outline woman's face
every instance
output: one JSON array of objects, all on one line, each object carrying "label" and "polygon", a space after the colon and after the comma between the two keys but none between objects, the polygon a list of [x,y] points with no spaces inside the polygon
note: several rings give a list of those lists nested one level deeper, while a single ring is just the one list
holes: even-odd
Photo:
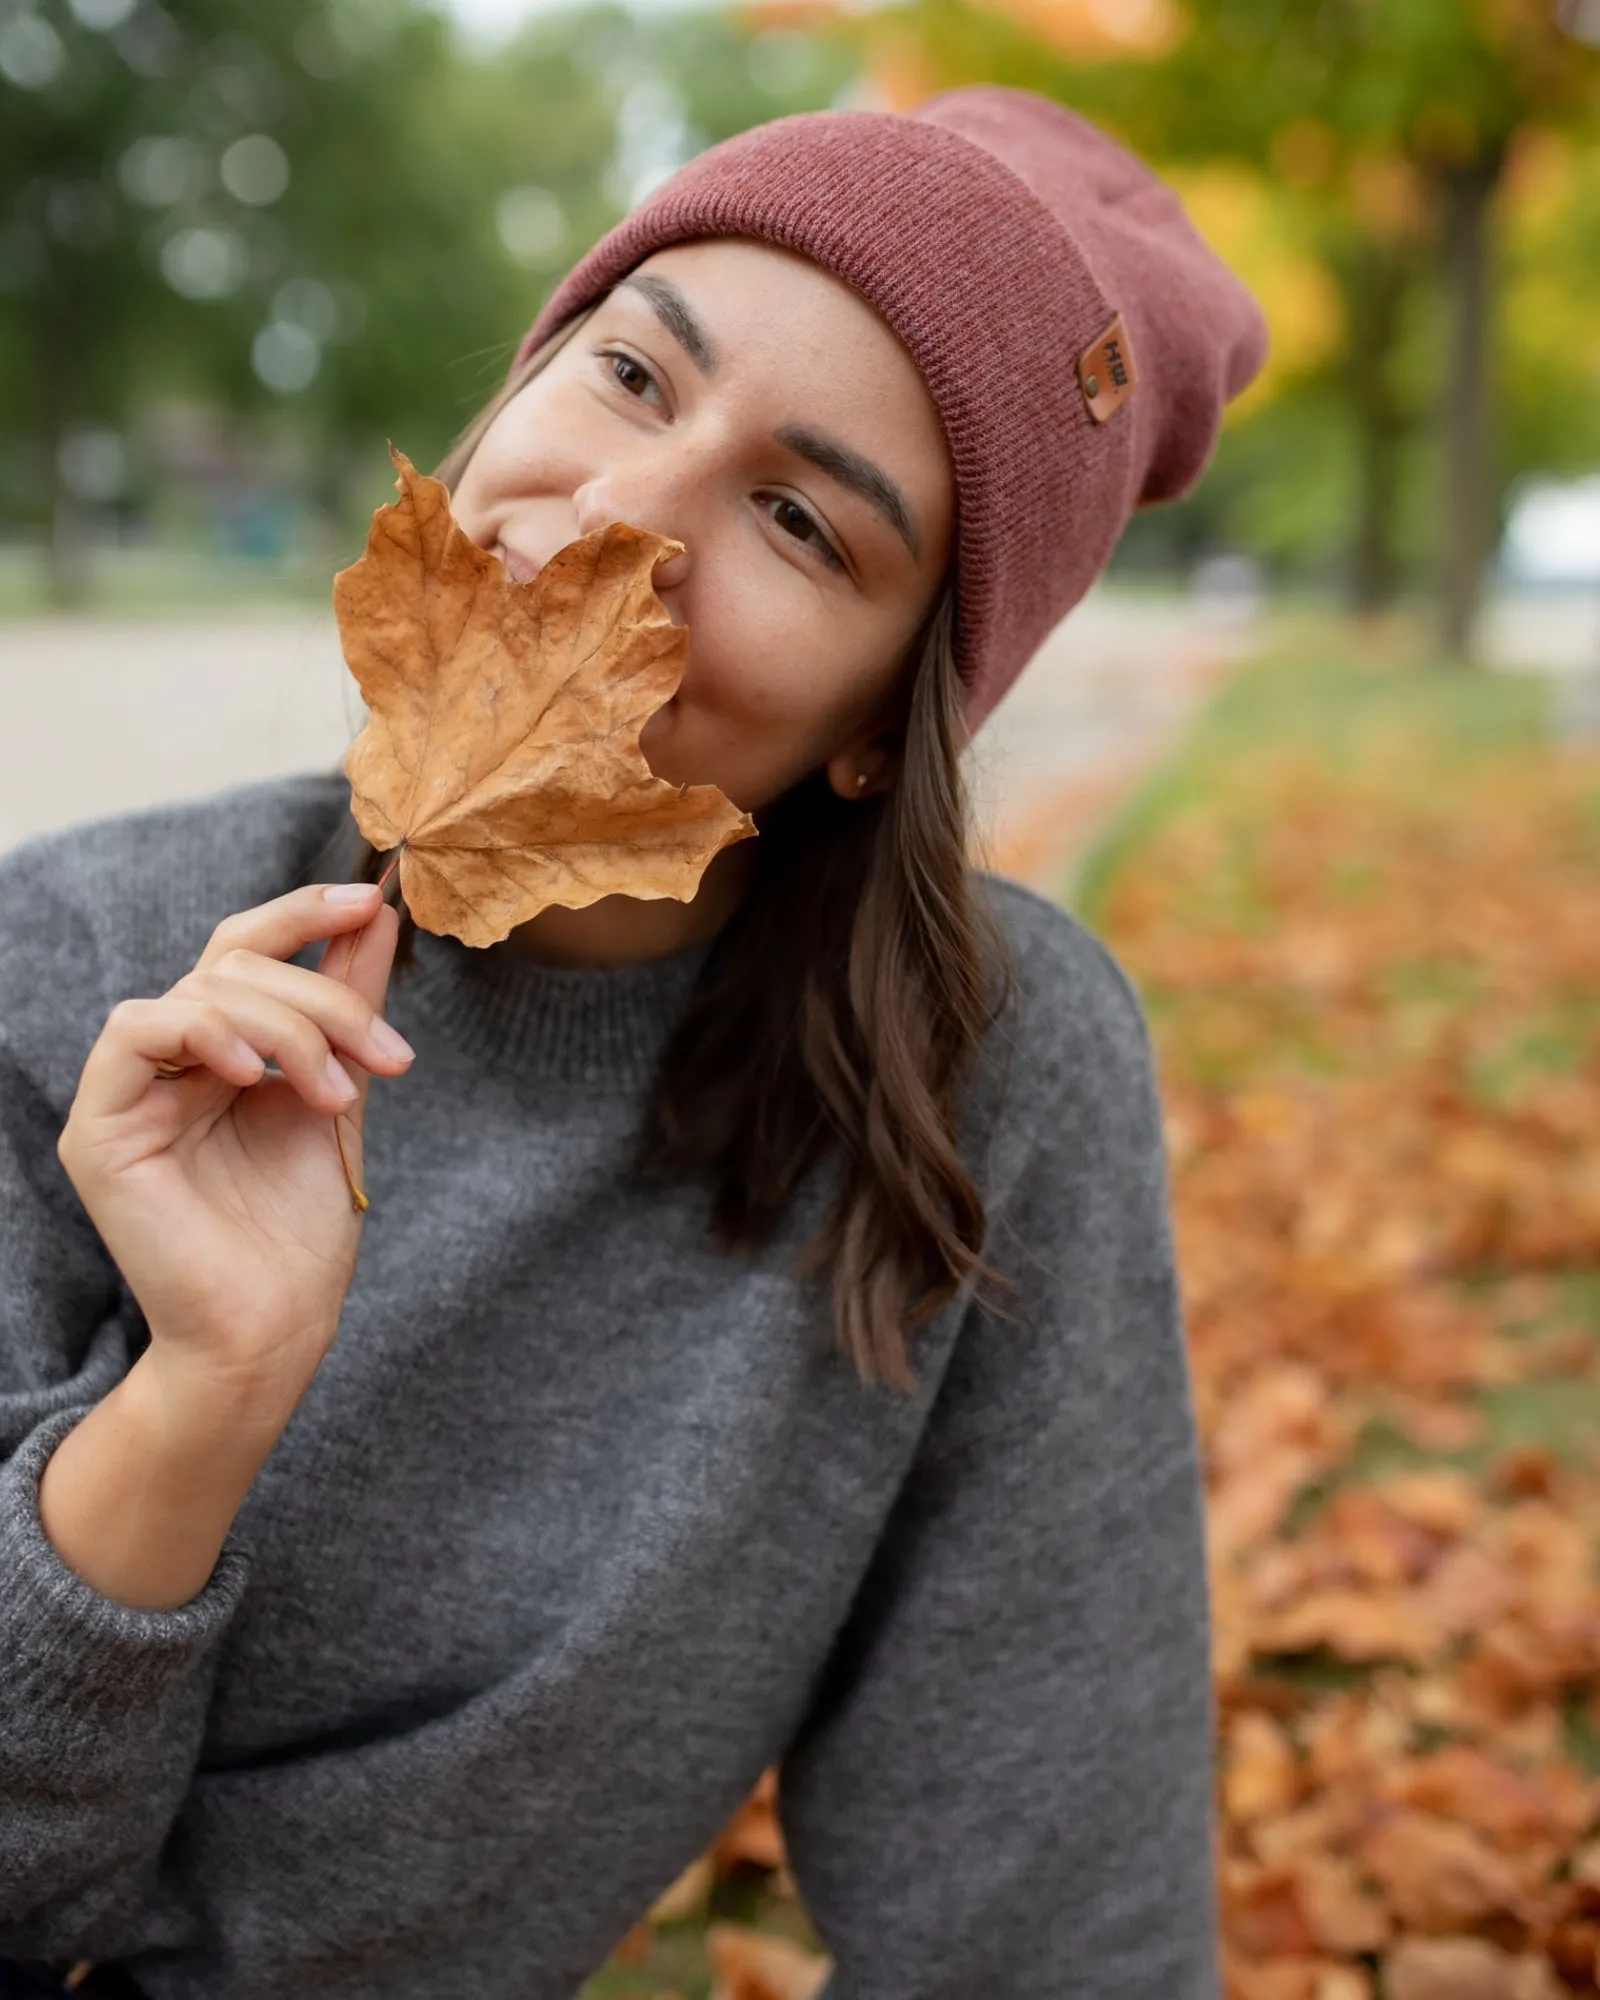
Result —
[{"label": "woman's face", "polygon": [[640,742],[654,773],[676,783],[711,782],[752,813],[821,766],[844,797],[875,790],[888,773],[896,689],[908,644],[934,599],[949,556],[955,503],[951,465],[935,407],[911,357],[877,314],[841,281],[800,255],[747,240],[715,239],[658,251],[622,280],[553,359],[500,411],[479,443],[452,499],[462,530],[525,581],[568,541],[617,520],[679,540],[685,551],[655,570],[658,595],[691,638],[681,689],[646,725]]}]

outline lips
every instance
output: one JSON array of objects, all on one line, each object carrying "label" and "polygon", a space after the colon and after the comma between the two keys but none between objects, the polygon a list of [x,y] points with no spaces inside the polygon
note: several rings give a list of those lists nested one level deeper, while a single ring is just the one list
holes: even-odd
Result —
[{"label": "lips", "polygon": [[502,561],[512,579],[519,583],[527,583],[537,574],[542,565],[519,550],[497,541],[492,552]]}]

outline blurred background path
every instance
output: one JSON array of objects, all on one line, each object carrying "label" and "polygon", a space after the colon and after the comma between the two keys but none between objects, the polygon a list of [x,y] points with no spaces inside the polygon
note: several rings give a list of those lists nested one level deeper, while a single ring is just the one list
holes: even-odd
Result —
[{"label": "blurred background path", "polygon": [[981,857],[990,867],[1046,894],[1059,894],[1074,858],[1121,798],[1171,746],[1222,674],[1254,647],[1261,614],[1252,599],[1204,596],[1145,597],[1100,586],[1058,627],[976,738],[971,769]]},{"label": "blurred background path", "polygon": [[344,664],[332,618],[319,612],[283,610],[182,615],[21,619],[0,626],[0,673],[4,686],[5,728],[0,733],[0,851],[37,832],[168,800],[194,798],[260,777],[335,765],[365,718],[358,691]]},{"label": "blurred background path", "polygon": [[[19,618],[0,625],[0,672],[7,726],[0,733],[0,853],[32,834],[171,799],[192,798],[270,775],[335,767],[366,720],[364,706],[343,661],[332,616],[313,609],[282,608],[159,615]],[[978,736],[971,769],[981,861],[1046,893],[1057,893],[1095,828],[1174,742],[1221,676],[1259,644],[1266,615],[1248,587],[1149,594],[1102,582],[1055,632]],[[1588,597],[1562,601],[1495,599],[1488,611],[1489,648],[1509,669],[1553,674],[1564,687],[1563,708],[1577,714],[1600,668],[1600,605]]]}]

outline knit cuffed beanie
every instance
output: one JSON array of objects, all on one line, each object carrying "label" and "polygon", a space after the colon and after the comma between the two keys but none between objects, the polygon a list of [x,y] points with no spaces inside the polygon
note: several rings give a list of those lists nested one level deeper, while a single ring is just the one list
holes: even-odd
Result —
[{"label": "knit cuffed beanie", "polygon": [[908,114],[836,110],[783,117],[714,146],[679,170],[585,255],[562,281],[521,344],[512,368],[650,254],[675,243],[720,236],[760,239],[804,254],[848,284],[878,311],[916,361],[944,424],[956,485],[957,654],[971,730],[988,715],[1046,635],[1100,576],[1135,508],[1179,498],[1195,487],[1213,452],[1225,406],[1258,373],[1267,352],[1266,324],[1253,296],[1197,235],[1179,199],[1143,162],[1086,119],[1027,91],[978,86],[938,95]]}]

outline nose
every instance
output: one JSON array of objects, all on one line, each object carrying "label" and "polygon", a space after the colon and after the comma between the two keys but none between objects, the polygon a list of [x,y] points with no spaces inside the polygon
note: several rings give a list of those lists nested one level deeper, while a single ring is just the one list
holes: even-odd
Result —
[{"label": "nose", "polygon": [[624,487],[619,480],[607,475],[598,475],[584,482],[574,493],[574,507],[579,537],[619,521],[683,542],[684,549],[659,563],[652,574],[657,593],[663,595],[687,582],[690,570],[690,537],[683,529],[682,509],[674,503],[671,493],[656,485],[647,491],[641,480]]}]

